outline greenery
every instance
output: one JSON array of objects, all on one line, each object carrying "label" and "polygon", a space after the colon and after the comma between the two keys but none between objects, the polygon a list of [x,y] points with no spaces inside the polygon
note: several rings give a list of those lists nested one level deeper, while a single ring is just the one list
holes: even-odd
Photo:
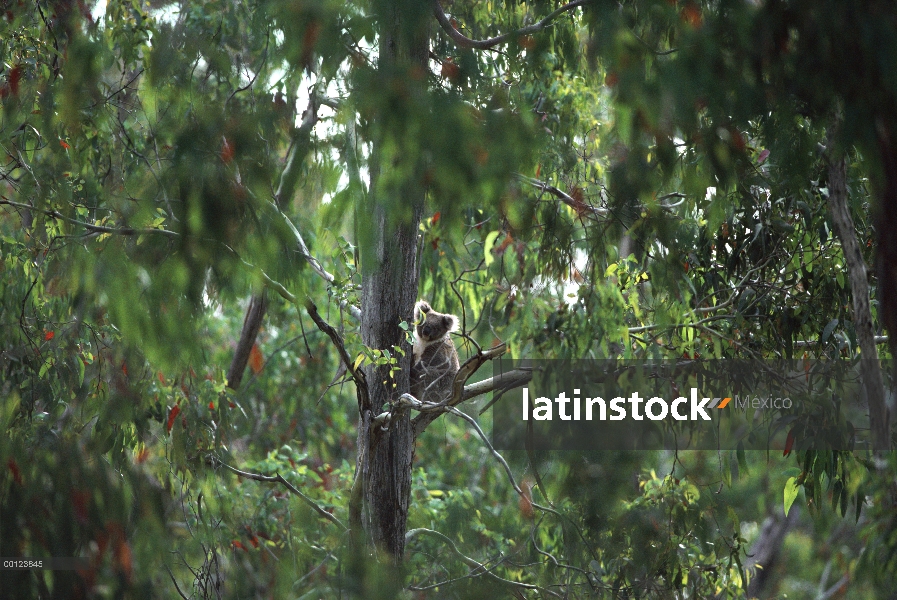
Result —
[{"label": "greenery", "polygon": [[[449,410],[394,454],[375,453],[384,417],[395,434],[419,423],[399,409],[398,394],[407,392],[413,298],[460,317],[459,354],[487,363],[469,382],[491,378],[485,352],[533,359],[889,359],[897,315],[897,118],[897,7],[883,0],[578,0],[574,2],[471,0],[112,0],[95,4],[70,0],[2,1],[0,9],[0,557],[86,557],[86,571],[3,571],[0,582],[5,597],[138,598],[551,598],[887,598],[897,594],[897,462],[886,405],[867,386],[859,430],[869,430],[873,445],[843,452],[814,444],[816,426],[854,434],[837,401],[793,415],[797,444],[761,451],[506,454],[511,478],[468,420]],[[396,506],[380,503],[366,478],[363,518],[356,514],[359,465],[381,465],[395,481]],[[488,431],[490,393],[458,405]],[[404,265],[414,289],[392,289],[393,264]],[[262,306],[260,331],[249,328],[251,306]],[[374,311],[372,298],[395,306],[394,314]],[[388,331],[389,342],[370,342],[373,330]],[[841,201],[850,229],[837,219]]]}]

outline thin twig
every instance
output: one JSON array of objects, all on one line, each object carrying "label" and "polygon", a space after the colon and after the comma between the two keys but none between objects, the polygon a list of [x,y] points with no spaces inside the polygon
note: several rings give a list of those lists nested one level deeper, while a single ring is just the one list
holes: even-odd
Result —
[{"label": "thin twig", "polygon": [[[562,597],[560,594],[534,584],[528,584],[514,581],[503,578],[495,574],[490,568],[476,560],[463,554],[457,547],[453,540],[440,532],[431,529],[423,528],[417,528],[406,532],[405,537],[406,543],[418,535],[422,534],[437,538],[448,544],[451,549],[463,562],[474,570],[471,574],[471,576],[481,574],[501,583],[519,588],[539,591],[555,597]],[[410,587],[413,589],[419,589],[412,586]]]},{"label": "thin twig", "polygon": [[38,210],[50,217],[56,219],[60,219],[72,224],[83,227],[93,232],[127,236],[150,234],[158,234],[165,235],[169,237],[180,237],[178,233],[170,230],[149,228],[110,227],[92,224],[68,217],[60,213],[54,209],[39,209],[33,206],[8,200],[0,199],[0,205],[6,205],[27,210]]},{"label": "thin twig", "polygon": [[434,15],[442,28],[458,47],[482,50],[488,50],[518,37],[537,33],[545,29],[559,16],[578,7],[593,3],[595,0],[575,0],[560,7],[552,12],[540,21],[532,25],[523,27],[514,31],[483,40],[477,40],[469,38],[458,31],[447,16],[439,0],[433,0]]},{"label": "thin twig", "polygon": [[230,466],[214,457],[210,457],[213,463],[222,466],[241,477],[258,481],[265,482],[279,483],[285,486],[291,492],[299,497],[310,507],[321,516],[342,528],[344,530],[349,530],[337,517],[322,508],[313,500],[295,487],[278,473],[274,476],[269,476],[243,471]]}]

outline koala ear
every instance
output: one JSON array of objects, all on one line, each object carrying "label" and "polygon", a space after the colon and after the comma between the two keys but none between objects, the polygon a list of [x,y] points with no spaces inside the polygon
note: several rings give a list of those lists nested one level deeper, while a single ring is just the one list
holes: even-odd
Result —
[{"label": "koala ear", "polygon": [[413,316],[413,320],[415,325],[421,324],[424,319],[424,315],[431,310],[429,304],[424,301],[420,301],[415,304]]},{"label": "koala ear", "polygon": [[457,331],[459,326],[458,321],[456,317],[452,315],[443,315],[443,323],[448,332],[452,332]]}]

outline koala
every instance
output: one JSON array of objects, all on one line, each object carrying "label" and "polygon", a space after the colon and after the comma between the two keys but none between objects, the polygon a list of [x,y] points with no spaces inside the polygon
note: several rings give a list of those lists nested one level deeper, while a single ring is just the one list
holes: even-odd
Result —
[{"label": "koala", "polygon": [[414,321],[416,325],[411,374],[411,393],[421,402],[441,403],[451,395],[454,379],[460,366],[457,352],[449,334],[458,330],[458,318],[453,315],[439,313],[433,310],[427,302],[421,301],[415,305]]}]

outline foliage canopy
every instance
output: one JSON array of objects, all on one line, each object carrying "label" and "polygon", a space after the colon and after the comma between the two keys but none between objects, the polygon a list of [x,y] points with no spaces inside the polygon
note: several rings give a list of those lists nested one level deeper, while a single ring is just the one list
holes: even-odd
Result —
[{"label": "foliage canopy", "polygon": [[[388,322],[399,343],[377,347],[364,343],[372,324],[358,310],[375,272],[388,269],[402,227],[417,233],[414,295],[462,318],[461,359],[504,342],[514,358],[780,358],[871,359],[863,331],[882,337],[897,324],[897,238],[887,235],[897,211],[897,13],[890,2],[748,0],[502,1],[111,0],[94,6],[70,0],[6,1],[0,21],[0,460],[0,556],[87,556],[88,571],[4,572],[4,588],[57,597],[485,597],[704,597],[752,594],[831,597],[846,585],[852,598],[886,597],[897,580],[897,524],[893,521],[895,460],[887,415],[870,408],[869,428],[884,428],[877,451],[834,452],[809,444],[813,423],[844,425],[837,406],[796,416],[802,443],[784,453],[617,452],[591,456],[507,456],[520,493],[465,419],[445,414],[415,441],[403,559],[398,565],[347,533],[356,463],[363,462],[356,383],[345,371],[363,368],[369,382],[409,365],[408,322]],[[251,337],[246,378],[227,381],[250,297],[263,303],[264,324]],[[868,315],[857,308],[856,267],[877,263]],[[838,231],[830,210],[842,180],[852,230]],[[344,344],[349,366],[305,304],[312,300]],[[784,528],[765,570],[750,569],[774,528]],[[479,397],[463,406],[472,416],[490,400]],[[799,516],[779,517],[784,500]]]}]

